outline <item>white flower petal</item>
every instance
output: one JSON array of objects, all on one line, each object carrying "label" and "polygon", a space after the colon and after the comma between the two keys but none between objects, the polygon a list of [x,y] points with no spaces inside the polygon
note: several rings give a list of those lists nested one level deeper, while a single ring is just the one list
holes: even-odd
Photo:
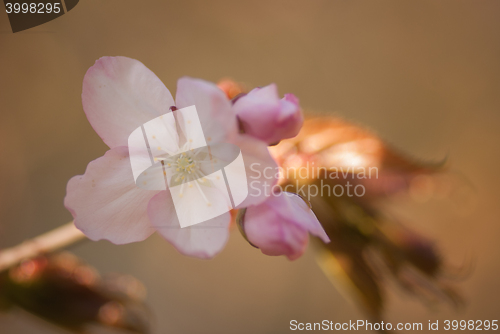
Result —
[{"label": "white flower petal", "polygon": [[106,239],[116,244],[122,244],[144,240],[154,232],[149,222],[147,211],[148,202],[157,192],[138,188],[134,182],[127,147],[117,147],[106,152],[104,156],[90,162],[84,175],[74,176],[67,185],[67,192],[64,203],[66,207],[73,215],[76,227],[80,229],[86,236],[93,240]]},{"label": "white flower petal", "polygon": [[149,216],[152,224],[162,236],[170,242],[182,254],[199,258],[206,259],[211,258],[221,251],[227,242],[229,235],[230,214],[226,213],[205,222],[192,226],[181,228],[179,224],[172,200],[168,191],[162,191],[155,196],[150,202],[148,208]]},{"label": "white flower petal", "polygon": [[139,61],[124,57],[102,57],[86,73],[83,83],[82,99],[83,107],[89,121],[94,129],[107,145],[111,148],[119,146],[126,146],[129,135],[138,127],[151,119],[169,112],[169,108],[175,104],[171,94],[158,77]]}]

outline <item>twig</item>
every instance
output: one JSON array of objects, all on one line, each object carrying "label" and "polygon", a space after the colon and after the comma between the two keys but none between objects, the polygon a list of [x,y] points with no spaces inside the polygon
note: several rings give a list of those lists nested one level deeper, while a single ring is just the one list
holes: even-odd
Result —
[{"label": "twig", "polygon": [[19,263],[24,260],[31,258],[43,253],[48,253],[65,247],[85,238],[85,235],[75,227],[74,223],[70,222],[51,231],[45,233],[11,248],[0,250],[0,272]]}]

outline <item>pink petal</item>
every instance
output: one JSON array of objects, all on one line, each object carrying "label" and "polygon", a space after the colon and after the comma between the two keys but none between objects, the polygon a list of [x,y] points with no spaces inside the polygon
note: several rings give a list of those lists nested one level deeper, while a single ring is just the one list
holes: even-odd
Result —
[{"label": "pink petal", "polygon": [[84,175],[75,176],[68,183],[66,196],[64,202],[65,206],[73,215],[76,227],[92,240],[106,239],[116,244],[122,244],[144,240],[154,232],[147,215],[147,203],[157,192],[138,188],[134,182],[127,147],[116,147],[106,152],[104,156],[90,162]]},{"label": "pink petal", "polygon": [[257,88],[237,100],[233,107],[233,112],[238,115],[243,124],[245,132],[265,141],[269,139],[276,130],[275,118],[280,114],[280,101],[278,95],[277,87],[274,83],[262,88]]},{"label": "pink petal", "polygon": [[286,94],[285,94],[283,99],[281,99],[289,102],[296,106],[299,106],[299,100],[294,94],[288,93]]},{"label": "pink petal", "polygon": [[266,204],[273,207],[273,208],[281,217],[294,222],[312,234],[322,239],[326,243],[330,242],[330,240],[316,216],[303,199],[299,196],[292,193],[284,192],[276,196],[271,197]]},{"label": "pink petal", "polygon": [[297,98],[292,94],[286,94],[284,98],[280,100],[278,94],[276,84],[272,84],[265,87],[254,89],[246,95],[238,99],[233,106],[233,111],[237,114],[245,132],[270,144],[276,143],[283,139],[291,138],[297,135],[303,123],[303,116]]},{"label": "pink petal", "polygon": [[245,232],[250,241],[262,251],[265,255],[276,256],[285,255],[291,260],[295,260],[305,252],[308,242],[308,232],[300,226],[292,223],[282,217],[275,211],[268,209],[266,204],[261,204],[260,206],[247,208],[245,216]]},{"label": "pink petal", "polygon": [[282,192],[271,196],[263,204],[248,207],[245,214],[244,223],[244,228],[247,236],[250,242],[260,248],[263,253],[267,255],[285,255],[291,260],[297,259],[303,254],[307,246],[309,233],[318,236],[326,243],[330,241],[318,220],[306,203],[300,197],[295,194]]},{"label": "pink petal", "polygon": [[302,127],[304,120],[304,118],[299,105],[299,100],[295,95],[291,94],[285,94],[284,98],[280,100],[281,110],[282,111],[279,118],[277,120],[278,125],[282,130],[281,136],[283,136],[283,139],[287,138],[291,138],[297,135]]},{"label": "pink petal", "polygon": [[248,195],[246,199],[242,204],[237,206],[239,208],[259,204],[266,200],[271,194],[274,186],[277,184],[278,168],[277,164],[270,154],[266,143],[260,140],[254,138],[248,135],[244,135],[238,134],[232,142],[240,148],[243,155],[243,159],[245,166],[248,189]]},{"label": "pink petal", "polygon": [[155,196],[151,200],[148,207],[149,216],[152,224],[162,236],[170,242],[182,254],[199,258],[204,259],[212,258],[222,250],[227,242],[229,235],[230,214],[226,213],[202,223],[184,228],[180,227],[171,197],[169,191],[162,191]]},{"label": "pink petal", "polygon": [[128,136],[138,127],[149,120],[169,112],[169,108],[175,104],[171,94],[158,77],[139,61],[124,57],[102,57],[86,73],[83,83],[82,101],[84,110],[91,125],[98,134],[110,148],[127,145]]},{"label": "pink petal", "polygon": [[195,105],[198,112],[199,117],[205,136],[207,144],[215,142],[224,142],[236,134],[237,128],[236,117],[231,109],[231,104],[222,90],[212,83],[202,80],[185,77],[178,80],[176,99],[176,107],[182,108]]}]

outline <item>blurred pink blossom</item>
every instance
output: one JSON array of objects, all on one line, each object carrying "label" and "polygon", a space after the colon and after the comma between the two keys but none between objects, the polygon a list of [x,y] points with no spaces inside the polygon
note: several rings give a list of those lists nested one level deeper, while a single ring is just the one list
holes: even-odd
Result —
[{"label": "blurred pink blossom", "polygon": [[275,144],[282,140],[296,136],[300,130],[303,122],[303,117],[298,98],[292,94],[285,94],[284,99],[279,99],[277,88],[276,84],[272,84],[262,88],[255,88],[246,95],[239,98],[234,103],[233,108],[239,119],[244,132],[262,140],[269,144]]},{"label": "blurred pink blossom", "polygon": [[261,249],[262,253],[275,256],[282,255],[287,256],[290,260],[294,260],[300,257],[305,251],[308,244],[309,237],[309,233],[320,238],[326,243],[331,242],[319,221],[304,200],[296,194],[282,192],[270,196],[266,201],[258,205],[248,207],[245,213],[243,225],[248,240],[255,246]]}]

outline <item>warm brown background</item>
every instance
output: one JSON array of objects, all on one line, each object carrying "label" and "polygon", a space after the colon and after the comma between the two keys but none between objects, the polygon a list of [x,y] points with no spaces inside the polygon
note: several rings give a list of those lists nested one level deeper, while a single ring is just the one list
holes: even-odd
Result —
[{"label": "warm brown background", "polygon": [[[500,317],[499,285],[500,271],[500,175],[499,170],[500,116],[500,2],[496,0],[362,1],[166,1],[84,0],[72,11],[58,19],[25,32],[12,34],[5,14],[0,12],[0,183],[0,247],[10,246],[69,221],[71,217],[63,206],[66,182],[71,176],[83,173],[88,162],[102,155],[106,148],[87,122],[81,107],[81,81],[87,69],[102,55],[122,55],[139,59],[158,75],[173,92],[177,78],[186,74],[214,81],[228,76],[255,86],[276,82],[282,93],[292,92],[299,96],[304,107],[317,112],[333,112],[371,127],[394,145],[424,159],[440,159],[448,155],[455,170],[464,174],[475,186],[478,195],[463,205],[440,199],[424,203],[409,203],[407,198],[397,199],[395,209],[418,229],[440,240],[443,253],[457,264],[470,254],[476,258],[475,274],[461,285],[470,303],[464,312],[454,313],[446,307],[431,311],[409,298],[393,294],[386,318],[393,322],[425,322],[436,319],[496,319]],[[84,243],[73,250],[104,272],[129,272],[144,281],[149,291],[148,303],[157,315],[155,333],[288,333],[291,318],[305,323],[329,319],[341,322],[365,317],[332,286],[316,266],[312,249],[297,262],[263,256],[249,245],[235,231],[225,251],[211,262],[183,257],[157,235],[142,243],[116,247],[108,242]],[[0,316],[0,333],[62,333],[58,328],[47,328],[30,317]]]}]

